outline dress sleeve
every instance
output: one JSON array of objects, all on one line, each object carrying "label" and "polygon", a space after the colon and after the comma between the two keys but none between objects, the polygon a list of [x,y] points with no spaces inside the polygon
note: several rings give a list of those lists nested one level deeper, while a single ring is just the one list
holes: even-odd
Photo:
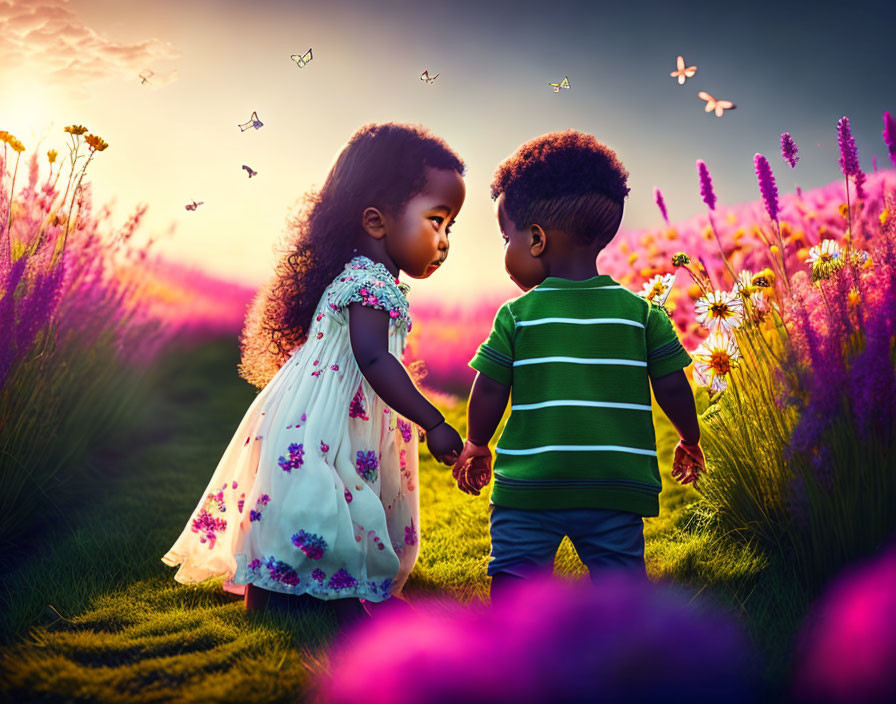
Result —
[{"label": "dress sleeve", "polygon": [[410,323],[408,300],[396,282],[368,268],[347,268],[334,282],[328,294],[328,303],[331,310],[338,311],[346,309],[352,302],[377,309],[386,311],[393,320],[405,322],[409,327]]},{"label": "dress sleeve", "polygon": [[512,386],[513,370],[513,341],[516,325],[507,302],[499,308],[495,317],[492,330],[487,340],[480,345],[473,359],[469,362],[469,366],[496,381],[506,386]]},{"label": "dress sleeve", "polygon": [[682,345],[671,320],[661,307],[649,303],[646,328],[647,356],[648,374],[650,378],[657,378],[670,374],[691,365],[692,359]]}]

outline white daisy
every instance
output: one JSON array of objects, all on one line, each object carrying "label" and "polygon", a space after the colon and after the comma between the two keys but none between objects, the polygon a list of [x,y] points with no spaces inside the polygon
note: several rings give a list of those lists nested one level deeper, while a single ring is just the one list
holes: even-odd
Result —
[{"label": "white daisy", "polygon": [[815,282],[821,279],[828,279],[837,271],[843,267],[845,263],[844,257],[842,257],[840,248],[836,241],[829,239],[825,239],[818,245],[812,247],[809,251],[807,260],[811,267],[811,280]]},{"label": "white daisy", "polygon": [[747,269],[743,269],[738,275],[732,293],[736,295],[745,290],[749,291],[750,289],[754,288],[754,284],[752,283],[753,273]]},{"label": "white daisy", "polygon": [[694,370],[699,383],[710,387],[711,392],[723,391],[727,383],[726,377],[732,368],[736,366],[741,357],[735,341],[732,336],[717,331],[710,334],[701,344],[694,353]]},{"label": "white daisy", "polygon": [[669,273],[670,274],[656,275],[644,284],[642,291],[638,293],[639,296],[660,305],[664,305],[670,294],[675,278],[675,274]]},{"label": "white daisy", "polygon": [[697,321],[706,328],[712,331],[722,330],[726,332],[730,332],[741,324],[744,310],[744,305],[742,299],[733,293],[717,290],[697,300],[695,307]]}]

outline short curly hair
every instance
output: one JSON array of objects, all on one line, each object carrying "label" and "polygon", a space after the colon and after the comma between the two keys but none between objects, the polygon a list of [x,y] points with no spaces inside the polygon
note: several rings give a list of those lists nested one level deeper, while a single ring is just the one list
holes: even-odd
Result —
[{"label": "short curly hair", "polygon": [[591,135],[572,129],[546,134],[522,144],[513,155],[500,164],[494,175],[491,187],[491,196],[493,200],[504,194],[503,208],[510,220],[521,229],[535,223],[546,229],[559,229],[569,234],[582,244],[597,244],[602,248],[612,240],[621,223],[624,200],[630,190],[626,184],[629,175],[614,151]]}]

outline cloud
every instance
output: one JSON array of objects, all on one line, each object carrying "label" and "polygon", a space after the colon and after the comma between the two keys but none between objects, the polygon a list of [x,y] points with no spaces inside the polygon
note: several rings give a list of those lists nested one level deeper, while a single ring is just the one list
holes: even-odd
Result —
[{"label": "cloud", "polygon": [[180,54],[172,44],[156,38],[127,43],[103,36],[86,25],[70,9],[69,0],[0,0],[0,78],[7,79],[26,69],[30,79],[46,83],[48,87],[60,89],[76,98],[90,97],[90,86],[112,79],[139,81],[138,73],[154,72],[147,84],[154,89],[170,84],[177,78],[177,70],[161,71],[157,64],[178,58]]}]

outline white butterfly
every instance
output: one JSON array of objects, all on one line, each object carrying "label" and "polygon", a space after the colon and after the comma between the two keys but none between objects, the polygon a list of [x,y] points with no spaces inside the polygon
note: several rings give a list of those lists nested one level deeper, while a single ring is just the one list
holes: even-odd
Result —
[{"label": "white butterfly", "polygon": [[694,76],[698,66],[692,66],[686,67],[685,62],[682,56],[677,56],[677,70],[670,73],[670,77],[677,77],[679,84],[684,84],[686,79]]},{"label": "white butterfly", "polygon": [[701,90],[697,95],[706,102],[705,111],[708,112],[715,110],[715,116],[722,117],[724,109],[735,109],[736,105],[727,100],[717,100],[707,93]]},{"label": "white butterfly", "polygon": [[198,206],[204,204],[204,202],[196,202],[194,199],[193,202],[190,204],[185,205],[185,209],[189,211],[195,211],[197,207]]},{"label": "white butterfly", "polygon": [[565,75],[564,78],[561,82],[557,83],[549,83],[550,86],[553,87],[555,93],[559,93],[560,89],[563,88],[569,89],[570,85],[568,79]]},{"label": "white butterfly", "polygon": [[250,116],[250,120],[245,123],[238,125],[242,132],[252,127],[258,129],[264,124],[258,119],[257,112],[253,111],[252,115]]},{"label": "white butterfly", "polygon": [[429,76],[428,71],[424,71],[419,78],[429,84],[433,83],[440,74],[437,74],[431,77]]},{"label": "white butterfly", "polygon": [[299,68],[303,67],[312,60],[312,51],[310,47],[309,50],[303,55],[296,54],[289,57],[296,62]]},{"label": "white butterfly", "polygon": [[250,178],[255,175],[257,175],[257,172],[253,170],[248,166],[243,164],[242,169],[245,169],[248,173],[249,178]]}]

